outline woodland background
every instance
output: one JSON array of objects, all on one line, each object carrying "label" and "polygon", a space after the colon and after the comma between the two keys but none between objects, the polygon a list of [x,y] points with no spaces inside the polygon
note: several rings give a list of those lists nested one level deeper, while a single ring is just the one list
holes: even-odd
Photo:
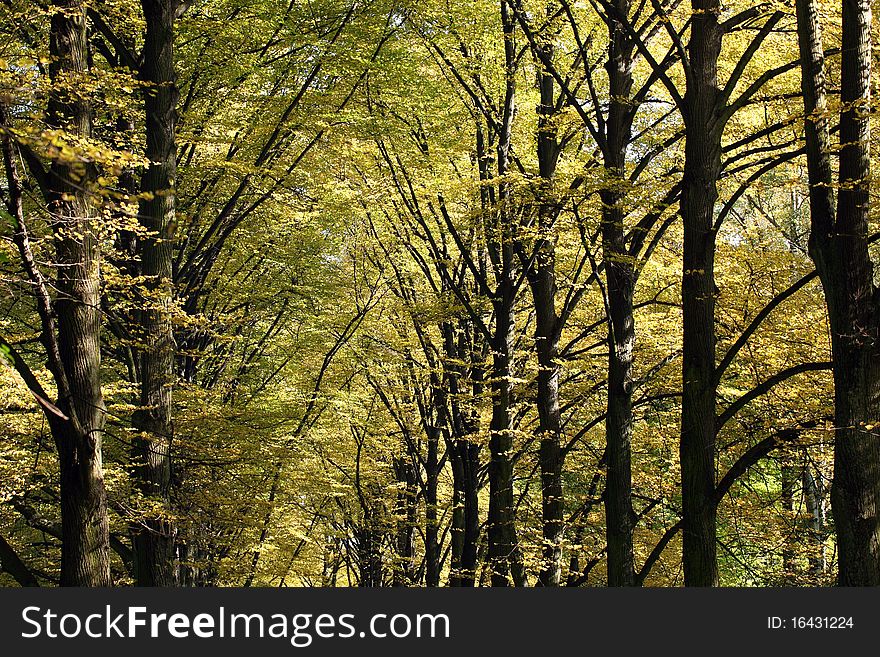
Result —
[{"label": "woodland background", "polygon": [[1,0],[0,10],[0,139],[3,157],[0,263],[0,583],[5,585],[358,586],[880,585],[880,349],[873,267],[876,190],[870,179],[872,26],[869,0],[771,2],[670,0]]}]

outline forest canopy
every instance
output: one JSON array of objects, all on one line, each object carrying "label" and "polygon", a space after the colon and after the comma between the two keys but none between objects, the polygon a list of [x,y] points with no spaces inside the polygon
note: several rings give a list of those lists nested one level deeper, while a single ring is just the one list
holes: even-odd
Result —
[{"label": "forest canopy", "polygon": [[874,32],[869,1],[560,0],[0,0],[0,584],[7,586],[880,586],[880,298],[873,266],[878,243],[871,94]]}]

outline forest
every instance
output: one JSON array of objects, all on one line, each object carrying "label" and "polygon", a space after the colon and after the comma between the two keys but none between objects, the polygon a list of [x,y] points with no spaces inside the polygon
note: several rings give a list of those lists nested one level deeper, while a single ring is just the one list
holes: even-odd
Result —
[{"label": "forest", "polygon": [[874,46],[870,0],[123,0],[0,0],[0,586],[371,587],[880,586],[880,279],[874,269],[880,238],[871,168],[878,151],[871,129]]}]

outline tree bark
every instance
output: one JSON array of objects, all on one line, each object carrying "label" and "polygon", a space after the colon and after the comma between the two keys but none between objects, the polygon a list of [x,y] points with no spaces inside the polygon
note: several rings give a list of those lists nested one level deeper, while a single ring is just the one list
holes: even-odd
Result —
[{"label": "tree bark", "polygon": [[515,24],[506,0],[500,0],[500,12],[504,42],[505,72],[504,98],[500,105],[502,116],[496,128],[496,153],[498,200],[492,237],[494,244],[490,249],[496,284],[492,300],[495,321],[492,339],[492,414],[489,430],[490,461],[489,465],[488,554],[492,586],[524,585],[525,581],[522,559],[517,537],[513,483],[513,376],[512,367],[515,326],[515,306],[518,288],[515,244],[517,230],[510,185],[504,178],[509,173],[512,126],[515,110],[517,58],[514,37]]},{"label": "tree bark", "polygon": [[878,291],[873,282],[873,266],[868,250],[870,135],[871,6],[869,0],[843,0],[841,82],[840,148],[836,215],[831,191],[832,173],[825,103],[824,67],[818,11],[813,0],[797,0],[797,10],[810,192],[811,230],[809,249],[823,285],[829,317],[835,390],[835,458],[831,500],[837,535],[839,559],[838,584],[844,586],[880,585],[880,436],[871,428],[880,414],[880,360]]},{"label": "tree bark", "polygon": [[[550,71],[542,67],[539,78],[540,95],[539,116],[537,132],[537,155],[541,180],[537,210],[538,236],[534,247],[535,257],[528,273],[528,279],[532,294],[536,320],[535,341],[538,364],[536,404],[538,411],[539,460],[542,496],[542,510],[543,560],[539,576],[540,586],[560,586],[561,577],[562,542],[564,531],[564,501],[562,474],[564,457],[561,448],[561,424],[559,394],[560,367],[558,362],[559,340],[559,319],[556,309],[557,285],[556,281],[554,223],[556,215],[552,185],[559,153],[556,130],[554,126],[555,104],[554,78]],[[553,54],[551,42],[541,44],[543,58],[550,60]]]},{"label": "tree bark", "polygon": [[460,321],[457,341],[454,326],[451,322],[445,322],[441,327],[447,361],[444,365],[445,380],[449,391],[450,421],[448,426],[452,437],[448,447],[453,477],[453,508],[451,546],[451,564],[449,585],[453,587],[473,587],[476,579],[480,523],[478,494],[481,445],[473,440],[478,432],[478,417],[474,408],[467,408],[462,399],[461,383],[465,369],[462,363],[469,362],[471,383],[470,398],[478,399],[482,390],[482,369],[474,364],[478,355],[472,341],[472,330],[468,321]]},{"label": "tree bark", "polygon": [[[53,432],[60,463],[61,509],[62,527],[61,586],[107,586],[111,584],[109,565],[109,524],[102,466],[102,440],[105,412],[100,380],[100,247],[92,225],[92,211],[87,189],[95,174],[89,167],[58,160],[52,163],[48,178],[47,199],[55,236],[58,274],[55,283],[57,296],[53,307],[57,324],[57,344],[47,348],[58,350],[53,372],[59,392],[58,406],[69,419],[63,422],[53,422]],[[48,108],[48,124],[79,137],[91,137],[92,111],[87,99],[66,92],[65,87],[89,71],[85,6],[80,0],[54,0],[49,49],[53,60],[49,68],[52,85]]]},{"label": "tree bark", "polygon": [[[633,258],[628,252],[624,227],[625,211],[623,205],[625,197],[626,150],[631,138],[631,129],[634,112],[628,100],[632,85],[632,45],[620,23],[609,18],[609,54],[607,64],[610,100],[603,157],[608,187],[601,191],[602,209],[602,240],[607,286],[609,325],[608,391],[606,425],[607,469],[604,500],[606,517],[607,545],[607,580],[609,586],[633,586],[635,582],[633,548],[633,533],[635,517],[632,505],[631,445],[633,422],[632,398],[635,333],[633,304],[636,273]],[[624,17],[629,16],[630,0],[617,0],[617,12]]]},{"label": "tree bark", "polygon": [[395,545],[397,560],[393,573],[392,583],[394,587],[414,586],[414,536],[417,512],[416,501],[417,492],[416,487],[417,483],[413,465],[408,455],[394,458],[393,464],[398,486],[398,490],[395,511],[396,524]]},{"label": "tree bark", "polygon": [[504,245],[506,267],[494,304],[496,325],[493,343],[492,414],[490,425],[490,459],[488,471],[489,485],[488,536],[492,586],[518,585],[523,581],[522,565],[516,532],[513,481],[513,420],[511,408],[513,403],[513,392],[511,364],[514,338],[514,286],[512,267],[513,257],[510,245]]},{"label": "tree bark", "polygon": [[805,521],[808,541],[810,548],[808,559],[810,574],[814,576],[819,576],[825,571],[826,565],[824,538],[825,506],[824,497],[821,484],[817,479],[810,463],[806,461],[802,476],[802,481],[805,509],[807,516]]},{"label": "tree bark", "polygon": [[170,312],[173,301],[172,280],[172,252],[175,226],[176,146],[176,108],[178,97],[174,67],[174,23],[178,0],[143,0],[142,4],[146,26],[146,33],[140,77],[148,86],[145,93],[145,105],[148,166],[141,180],[140,223],[148,233],[138,242],[142,273],[146,280],[144,309],[140,312],[141,348],[141,381],[140,406],[133,416],[134,427],[139,433],[134,442],[134,470],[138,487],[151,506],[143,518],[139,518],[133,529],[137,585],[142,586],[171,586],[175,584],[174,549],[175,531],[170,502],[171,478],[172,406],[175,348]]},{"label": "tree bark", "polygon": [[[796,474],[792,451],[788,450],[781,453],[780,460],[781,494],[780,498],[782,509],[786,515],[787,521],[793,519],[797,508],[795,502],[795,490]],[[782,581],[790,585],[794,578],[795,570],[795,545],[798,535],[797,531],[787,531],[782,547]]]},{"label": "tree bark", "polygon": [[450,587],[472,587],[475,583],[477,563],[477,548],[479,537],[478,474],[480,445],[465,438],[453,441],[450,459],[452,463],[454,492],[453,496],[452,561],[450,576]]},{"label": "tree bark", "polygon": [[714,315],[716,291],[714,274],[715,232],[713,224],[718,179],[721,171],[721,145],[723,122],[719,120],[718,103],[719,86],[717,66],[721,48],[723,31],[718,19],[721,4],[716,0],[692,0],[694,12],[688,46],[690,74],[683,110],[687,135],[680,207],[684,230],[682,290],[683,352],[683,390],[680,453],[682,477],[683,535],[683,565],[685,586],[716,586],[718,582],[716,547],[716,510],[710,499],[715,485],[715,338]]}]

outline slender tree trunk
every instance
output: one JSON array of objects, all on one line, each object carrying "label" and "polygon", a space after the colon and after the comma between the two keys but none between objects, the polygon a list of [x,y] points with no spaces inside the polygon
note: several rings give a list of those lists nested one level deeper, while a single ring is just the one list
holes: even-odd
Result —
[{"label": "slender tree trunk", "polygon": [[176,152],[176,108],[178,97],[174,67],[174,22],[178,0],[142,0],[146,27],[141,79],[149,85],[145,93],[147,149],[146,156],[150,162],[142,178],[141,191],[145,195],[140,204],[139,217],[142,226],[150,232],[139,241],[142,273],[146,278],[145,306],[140,315],[141,340],[141,392],[140,407],[133,416],[133,423],[139,434],[134,442],[135,477],[142,494],[156,506],[135,524],[133,534],[137,585],[142,586],[171,586],[175,584],[174,551],[175,529],[170,506],[172,421],[172,389],[174,381],[175,347],[170,312],[173,301],[172,280],[172,257],[175,222]]},{"label": "slender tree trunk", "polygon": [[382,586],[383,568],[381,550],[381,542],[382,532],[372,526],[375,520],[372,513],[364,515],[363,525],[354,532],[357,542],[357,554],[359,577],[358,587],[377,588]]},{"label": "slender tree trunk", "polygon": [[[781,500],[783,510],[790,520],[795,517],[795,488],[796,474],[792,454],[787,450],[782,453],[780,461],[781,479]],[[782,546],[782,555],[783,581],[787,583],[792,581],[795,572],[794,549],[797,536],[797,531],[788,530]]]},{"label": "slender tree trunk", "polygon": [[397,495],[395,514],[396,519],[395,546],[398,561],[393,572],[392,585],[396,587],[412,586],[414,582],[414,533],[416,524],[416,479],[412,464],[407,456],[394,458],[394,468],[399,489]]},{"label": "slender tree trunk", "polygon": [[835,460],[831,496],[839,553],[838,585],[849,586],[880,585],[880,436],[865,427],[880,418],[880,361],[878,292],[873,283],[873,266],[868,251],[870,144],[869,118],[871,53],[871,8],[868,0],[847,0],[843,1],[839,186],[835,218],[831,181],[830,141],[825,108],[825,79],[818,11],[813,0],[798,0],[797,7],[810,193],[811,229],[809,248],[824,288],[830,323],[835,394]]},{"label": "slender tree trunk", "polygon": [[683,562],[685,586],[714,586],[718,584],[716,545],[716,509],[711,500],[715,485],[715,338],[714,313],[716,290],[714,275],[715,232],[713,224],[718,179],[721,171],[721,151],[722,125],[718,115],[718,78],[717,67],[722,41],[722,29],[718,21],[720,6],[717,0],[692,0],[693,14],[690,40],[688,45],[691,74],[684,102],[687,136],[680,208],[684,229],[682,292],[683,344],[683,391],[680,453],[682,477],[683,533]]},{"label": "slender tree trunk", "polygon": [[[543,586],[559,586],[561,579],[562,542],[564,531],[564,497],[562,479],[564,460],[561,448],[559,390],[558,341],[554,335],[539,338],[537,347],[540,370],[538,374],[538,404],[541,436],[539,450],[542,490],[542,512],[543,562],[538,582]],[[539,312],[547,312],[546,305],[538,302]],[[549,280],[545,282],[555,287],[555,283]]]},{"label": "slender tree trunk", "polygon": [[[537,151],[540,175],[542,179],[537,208],[538,235],[535,245],[536,256],[528,274],[536,318],[535,340],[538,365],[536,404],[539,418],[538,434],[540,439],[539,460],[542,489],[542,509],[543,561],[539,576],[540,586],[560,586],[561,575],[562,543],[564,529],[564,499],[562,482],[563,456],[561,448],[561,426],[559,396],[560,367],[558,362],[559,320],[556,310],[555,240],[553,235],[556,213],[552,187],[559,151],[554,123],[555,109],[554,77],[544,68],[539,77],[541,102],[538,108]],[[553,57],[552,43],[542,43],[543,55],[548,61]]]},{"label": "slender tree trunk", "polygon": [[438,501],[438,490],[440,469],[439,464],[439,449],[440,431],[439,427],[429,427],[427,452],[425,464],[426,475],[425,490],[426,517],[425,538],[426,586],[431,587],[440,587],[441,549],[439,538]]},{"label": "slender tree trunk", "polygon": [[465,520],[464,487],[464,470],[463,461],[458,451],[458,441],[453,441],[449,446],[449,453],[453,479],[453,488],[450,536],[450,564],[449,587],[462,587],[462,559],[464,548]]},{"label": "slender tree trunk", "polygon": [[[601,192],[602,206],[602,239],[607,287],[609,326],[608,394],[606,424],[607,466],[606,485],[604,497],[608,546],[607,564],[608,586],[631,586],[635,584],[633,548],[633,534],[635,516],[632,505],[631,443],[633,423],[632,397],[635,332],[633,304],[635,280],[634,258],[627,251],[624,225],[625,211],[623,205],[625,197],[626,149],[630,141],[634,110],[628,102],[632,84],[632,46],[623,28],[617,21],[609,20],[609,55],[606,67],[610,85],[610,101],[607,123],[604,162],[609,186]],[[629,16],[630,0],[617,0],[617,10],[621,16]]]},{"label": "slender tree trunk", "polygon": [[480,465],[479,459],[480,445],[464,438],[454,440],[451,458],[453,469],[454,498],[452,548],[452,567],[450,575],[450,586],[471,587],[475,584],[479,535],[478,473]]},{"label": "slender tree trunk", "polygon": [[808,562],[811,576],[819,576],[824,572],[826,559],[823,536],[824,530],[824,502],[821,487],[814,474],[813,469],[809,462],[806,462],[802,475],[802,482],[805,508],[807,515],[806,526],[809,548]]},{"label": "slender tree trunk", "polygon": [[[447,322],[441,325],[447,362],[444,363],[445,379],[449,392],[447,396],[450,412],[448,427],[452,437],[448,449],[453,475],[453,504],[451,562],[449,585],[453,587],[471,587],[475,584],[480,523],[478,494],[481,445],[472,440],[478,432],[478,423],[475,411],[467,408],[462,399],[461,383],[465,370],[464,362],[474,363],[476,355],[471,338],[471,327],[467,321],[460,321],[457,339],[454,324]],[[469,392],[471,399],[478,399],[482,389],[482,370],[472,364],[470,368],[472,388]]]},{"label": "slender tree trunk", "polygon": [[500,12],[504,39],[505,69],[504,99],[501,104],[503,116],[495,134],[498,181],[498,205],[494,210],[497,221],[493,229],[491,255],[496,284],[492,300],[495,324],[492,339],[492,416],[489,429],[490,438],[488,534],[488,553],[492,586],[525,585],[525,575],[517,536],[513,482],[513,374],[512,367],[515,326],[515,306],[518,288],[516,263],[517,229],[510,183],[503,178],[509,173],[512,126],[515,108],[517,58],[514,36],[515,23],[506,0],[500,0]]},{"label": "slender tree trunk", "polygon": [[[515,522],[515,506],[513,484],[513,434],[511,365],[513,346],[514,316],[514,283],[512,279],[512,254],[505,256],[508,271],[502,279],[495,304],[495,320],[496,324],[493,349],[492,414],[490,425],[490,460],[488,472],[489,484],[488,536],[492,586],[507,586],[521,583],[523,576]],[[510,252],[510,247],[506,245],[502,249]]]},{"label": "slender tree trunk", "polygon": [[[60,160],[53,162],[49,175],[48,203],[56,239],[57,268],[55,312],[57,323],[57,361],[53,369],[59,391],[58,406],[70,419],[52,427],[60,463],[62,535],[61,586],[110,586],[109,531],[106,495],[102,467],[102,439],[105,411],[100,382],[100,249],[91,221],[92,210],[87,189],[95,173],[84,166]],[[52,56],[49,73],[53,83],[49,104],[49,123],[73,135],[87,137],[91,136],[92,112],[88,102],[78,95],[67,93],[66,87],[89,70],[85,7],[81,0],[54,0],[49,48]]]},{"label": "slender tree trunk", "polygon": [[[635,515],[632,504],[632,481],[631,444],[633,424],[632,394],[633,382],[633,353],[635,338],[633,307],[634,285],[632,264],[624,260],[611,263],[608,256],[614,257],[622,246],[621,235],[609,235],[606,239],[606,268],[608,303],[610,313],[607,414],[606,419],[607,469],[604,501],[605,505],[608,549],[607,565],[609,586],[631,586],[635,585],[633,546]],[[622,221],[618,208],[621,201],[615,194],[603,194],[607,204],[603,211],[605,222]]]}]

